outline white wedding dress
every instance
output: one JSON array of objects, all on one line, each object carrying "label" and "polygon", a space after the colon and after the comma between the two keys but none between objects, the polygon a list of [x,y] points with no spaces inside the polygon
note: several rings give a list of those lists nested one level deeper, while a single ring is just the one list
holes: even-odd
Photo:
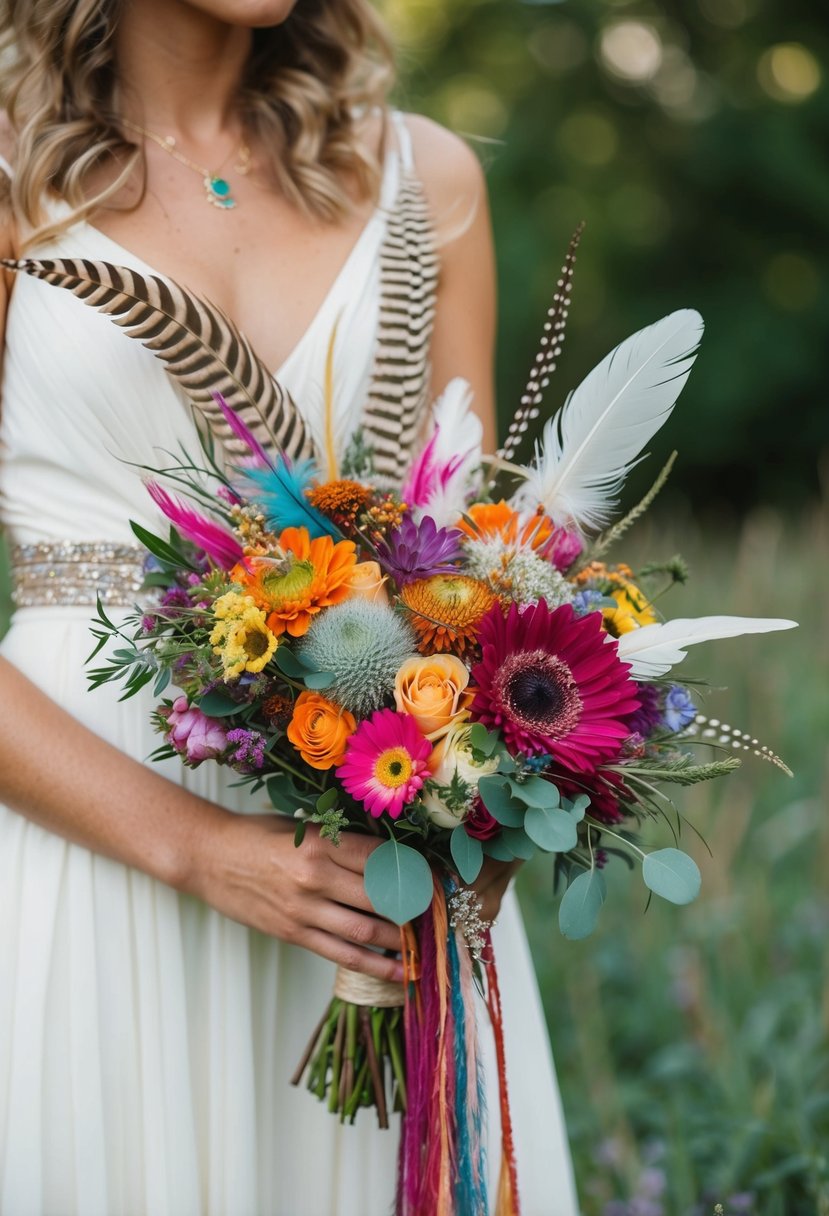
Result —
[{"label": "white wedding dress", "polygon": [[[341,1127],[306,1090],[290,1088],[288,1079],[331,990],[333,966],[312,954],[253,932],[148,877],[51,834],[9,809],[0,807],[0,1213],[4,1216],[384,1216],[393,1203],[397,1135],[377,1130],[372,1113],[362,1112],[355,1127]],[[130,518],[157,529],[159,520],[137,474],[125,461],[158,465],[160,450],[197,449],[192,417],[184,397],[151,352],[68,292],[20,273],[15,282],[8,318],[0,454],[0,514],[9,543],[132,541]],[[536,982],[514,893],[508,894],[495,934],[503,997],[509,1081],[523,1216],[575,1216],[577,1208],[562,1112]],[[339,316],[337,438],[340,449],[357,422],[370,375],[378,311],[378,255],[402,173],[412,170],[408,133],[398,119],[398,148],[388,152],[380,203],[303,338],[278,372],[316,434],[322,421],[322,371],[333,322]],[[60,602],[17,609],[1,653],[76,718],[127,753],[143,760],[159,743],[149,723],[149,693],[118,706],[115,685],[88,693],[83,662],[90,649],[90,607]],[[105,234],[82,222],[29,256],[83,257],[152,270]],[[228,773],[209,763],[192,772],[171,761],[163,769],[169,778],[241,812],[266,811],[266,804],[229,787]],[[492,1098],[491,1173],[499,1160],[496,1098]],[[33,737],[30,752],[48,768],[50,739]]]}]

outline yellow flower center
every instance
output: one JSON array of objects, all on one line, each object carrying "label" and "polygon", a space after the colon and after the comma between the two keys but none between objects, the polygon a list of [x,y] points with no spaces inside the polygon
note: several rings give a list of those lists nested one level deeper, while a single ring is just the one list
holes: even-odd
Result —
[{"label": "yellow flower center", "polygon": [[286,604],[303,597],[312,584],[315,572],[313,563],[309,561],[292,559],[286,567],[265,575],[262,580],[262,588],[272,610],[277,611]]},{"label": "yellow flower center", "polygon": [[380,754],[375,763],[374,774],[377,780],[387,788],[397,788],[405,784],[410,779],[413,769],[411,758],[405,747],[395,747],[384,751]]}]

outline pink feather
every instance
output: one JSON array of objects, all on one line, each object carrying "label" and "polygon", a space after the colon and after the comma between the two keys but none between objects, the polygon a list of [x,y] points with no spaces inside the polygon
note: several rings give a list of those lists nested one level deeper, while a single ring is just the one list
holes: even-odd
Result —
[{"label": "pink feather", "polygon": [[220,408],[226,421],[236,437],[246,444],[252,454],[256,459],[257,464],[261,464],[265,467],[272,467],[272,462],[265,450],[240,417],[227,403],[221,394],[217,392],[213,392],[212,396]]},{"label": "pink feather", "polygon": [[182,500],[174,497],[157,483],[150,481],[145,484],[148,492],[161,511],[173,524],[181,534],[204,551],[216,565],[227,570],[243,560],[244,553],[240,544],[230,531],[210,519]]}]

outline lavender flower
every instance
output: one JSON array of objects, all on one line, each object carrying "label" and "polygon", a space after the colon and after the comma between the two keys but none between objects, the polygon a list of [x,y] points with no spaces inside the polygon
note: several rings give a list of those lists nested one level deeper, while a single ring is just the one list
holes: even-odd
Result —
[{"label": "lavender flower", "polygon": [[264,765],[266,738],[260,732],[243,728],[232,729],[227,734],[227,742],[237,748],[230,755],[229,760],[234,764],[240,766],[241,771],[248,772],[262,769]]},{"label": "lavender flower", "polygon": [[681,730],[695,719],[697,710],[687,690],[679,685],[672,685],[666,693],[662,716],[662,722],[669,730],[675,733]]},{"label": "lavender flower", "polygon": [[460,531],[453,528],[438,528],[430,516],[424,516],[419,524],[408,514],[400,526],[389,535],[386,541],[378,544],[377,551],[381,563],[400,586],[444,572],[457,560],[460,554]]}]

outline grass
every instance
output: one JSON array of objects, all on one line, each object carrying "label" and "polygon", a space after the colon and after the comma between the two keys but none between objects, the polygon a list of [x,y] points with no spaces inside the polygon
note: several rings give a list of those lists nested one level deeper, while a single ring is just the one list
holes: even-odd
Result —
[{"label": "grass", "polygon": [[[829,1216],[829,1058],[827,1051],[829,992],[825,963],[829,908],[824,892],[829,863],[827,739],[829,735],[829,632],[825,628],[829,598],[829,510],[819,507],[789,522],[771,511],[758,511],[739,528],[699,527],[675,511],[671,520],[647,517],[613,555],[636,565],[681,551],[691,564],[692,581],[671,592],[663,607],[672,616],[721,612],[789,616],[802,622],[794,632],[713,644],[689,655],[686,671],[728,687],[706,695],[706,713],[750,732],[784,756],[795,772],[793,780],[751,756],[734,777],[678,793],[679,805],[710,846],[712,858],[690,829],[682,836],[703,871],[703,894],[690,908],[674,908],[656,900],[647,912],[640,877],[613,866],[610,898],[597,934],[584,943],[565,942],[558,933],[549,866],[537,861],[524,869],[520,888],[556,1056],[585,1216],[711,1216],[719,1202],[726,1216]],[[666,829],[651,832],[654,845],[671,843]]]},{"label": "grass", "polygon": [[[703,870],[703,894],[693,906],[675,909],[655,899],[648,911],[640,875],[615,866],[599,931],[584,943],[565,942],[558,934],[549,867],[539,860],[526,868],[519,885],[556,1057],[585,1216],[709,1216],[719,1202],[726,1216],[825,1216],[829,1211],[829,991],[825,963],[829,916],[825,887],[829,864],[827,739],[829,735],[829,635],[825,628],[829,598],[829,511],[817,508],[788,523],[772,511],[756,511],[740,529],[697,529],[690,519],[647,519],[616,553],[634,566],[681,551],[691,565],[692,581],[672,591],[662,605],[670,617],[718,612],[791,617],[802,624],[797,631],[711,644],[686,659],[686,672],[728,687],[705,694],[705,713],[748,731],[783,755],[796,774],[792,780],[764,761],[747,756],[740,772],[717,782],[678,792],[677,803],[708,843],[713,857],[689,829],[682,840]],[[648,830],[653,846],[672,843],[666,826]]]}]

